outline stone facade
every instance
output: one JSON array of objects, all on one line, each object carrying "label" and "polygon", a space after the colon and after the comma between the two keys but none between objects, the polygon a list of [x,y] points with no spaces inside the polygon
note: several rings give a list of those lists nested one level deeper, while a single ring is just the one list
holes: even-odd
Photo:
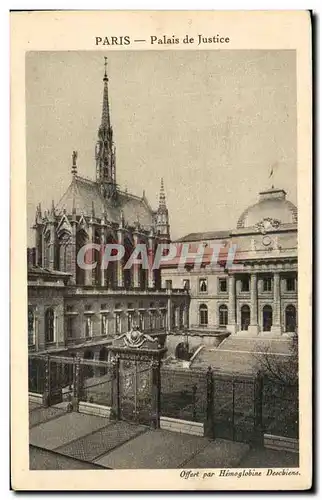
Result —
[{"label": "stone facade", "polygon": [[[160,271],[151,266],[158,243],[170,242],[169,218],[162,179],[158,209],[153,210],[144,194],[140,197],[121,190],[116,181],[116,151],[110,117],[107,74],[105,70],[103,81],[103,95],[102,114],[94,156],[96,176],[95,180],[86,179],[78,174],[76,150],[72,153],[71,182],[58,204],[52,203],[51,209],[43,211],[40,205],[37,206],[34,225],[35,245],[28,253],[28,342],[30,350],[72,352],[77,350],[91,358],[106,355],[102,348],[109,345],[114,337],[128,331],[135,325],[145,332],[155,334],[182,330],[188,327],[189,296],[187,291],[162,288]],[[136,245],[145,244],[150,265],[147,270],[136,264],[127,269],[125,265]],[[103,256],[107,247],[116,244],[122,245],[125,251],[122,259],[109,261],[107,266],[101,266]],[[97,263],[94,269],[85,269],[76,262],[79,250],[89,244],[99,245],[100,251],[91,249],[86,252],[84,261],[88,264]]]},{"label": "stone facade", "polygon": [[[192,234],[178,240],[177,244],[189,244],[191,253],[196,252],[200,244],[209,249],[213,244],[221,247],[218,264],[214,269],[210,267],[209,253],[205,252],[200,268],[189,262],[183,269],[179,269],[176,262],[164,263],[162,270],[162,283],[178,288],[189,288],[191,297],[190,310],[190,328],[216,332],[226,330],[232,334],[279,336],[285,333],[297,333],[297,211],[295,206],[286,199],[285,190],[273,188],[260,194],[258,204],[246,209],[238,221],[236,230]],[[236,248],[234,259],[235,268],[229,268],[227,255],[231,248]]]}]

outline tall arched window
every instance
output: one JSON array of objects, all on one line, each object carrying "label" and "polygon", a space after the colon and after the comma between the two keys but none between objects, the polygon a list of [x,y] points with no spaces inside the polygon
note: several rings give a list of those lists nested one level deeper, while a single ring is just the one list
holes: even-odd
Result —
[{"label": "tall arched window", "polygon": [[[123,270],[124,278],[124,285],[125,289],[131,289],[133,285],[133,267],[132,265],[129,269],[125,269]],[[125,252],[124,257],[124,263],[125,265],[128,261],[133,252],[134,248],[133,244],[130,240],[129,238],[125,238],[124,243]]]},{"label": "tall arched window", "polygon": [[45,337],[46,343],[49,343],[54,342],[54,311],[52,308],[48,308],[45,313]]},{"label": "tall arched window", "polygon": [[[88,237],[86,233],[83,229],[82,229],[77,232],[76,239],[76,257],[82,248],[82,247],[88,243]],[[86,284],[85,283],[85,270],[77,264],[76,267],[76,283],[82,285]],[[88,259],[89,254],[87,251],[84,257],[84,262],[89,263],[87,259]]]},{"label": "tall arched window", "polygon": [[228,308],[225,304],[221,304],[219,308],[219,325],[222,326],[226,326],[228,323]]},{"label": "tall arched window", "polygon": [[290,304],[286,307],[285,312],[285,331],[295,333],[296,331],[296,325],[297,321],[296,314],[296,309],[294,305]]},{"label": "tall arched window", "polygon": [[246,330],[247,332],[250,322],[250,309],[248,305],[243,305],[241,308],[241,330]]},{"label": "tall arched window", "polygon": [[207,326],[208,324],[208,309],[207,305],[203,304],[201,304],[199,308],[199,322],[200,326]]},{"label": "tall arched window", "polygon": [[57,259],[59,267],[55,268],[58,269],[63,272],[67,272],[70,268],[70,261],[69,263],[70,257],[70,252],[71,234],[66,231],[64,231],[59,237],[59,244],[58,249],[56,253],[57,256],[58,254],[58,259]]},{"label": "tall arched window", "polygon": [[263,324],[263,331],[271,331],[272,321],[272,307],[269,305],[265,305],[263,308],[262,316]]}]

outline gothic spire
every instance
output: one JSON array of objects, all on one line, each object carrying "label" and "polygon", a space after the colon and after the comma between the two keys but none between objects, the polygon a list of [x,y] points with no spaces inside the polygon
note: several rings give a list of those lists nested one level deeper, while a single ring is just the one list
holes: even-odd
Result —
[{"label": "gothic spire", "polygon": [[113,140],[113,131],[110,120],[110,113],[108,95],[108,82],[109,80],[107,76],[107,57],[105,57],[104,67],[103,88],[103,97],[101,121],[98,131],[98,137],[95,154],[96,164],[96,179],[100,186],[101,192],[104,198],[113,198],[116,193],[115,157],[115,146]]},{"label": "gothic spire", "polygon": [[104,84],[103,95],[102,114],[101,123],[101,127],[110,128],[110,118],[109,111],[108,90],[108,80],[109,82],[107,75],[107,57],[105,57],[104,67],[105,67],[103,80]]},{"label": "gothic spire", "polygon": [[170,241],[170,232],[169,217],[168,210],[166,204],[166,200],[164,187],[163,178],[161,178],[161,183],[159,199],[159,205],[158,209],[156,213],[156,227],[158,238],[162,241],[166,242]]}]

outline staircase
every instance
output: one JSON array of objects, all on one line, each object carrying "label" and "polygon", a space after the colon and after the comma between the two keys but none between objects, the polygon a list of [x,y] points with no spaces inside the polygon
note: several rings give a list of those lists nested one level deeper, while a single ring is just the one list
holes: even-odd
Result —
[{"label": "staircase", "polygon": [[256,373],[260,367],[260,358],[263,353],[268,353],[277,356],[286,361],[291,354],[291,339],[280,340],[278,339],[256,338],[231,336],[226,339],[216,348],[204,347],[193,360],[191,364],[191,368],[204,368],[211,366],[213,370],[224,372],[249,374]]}]

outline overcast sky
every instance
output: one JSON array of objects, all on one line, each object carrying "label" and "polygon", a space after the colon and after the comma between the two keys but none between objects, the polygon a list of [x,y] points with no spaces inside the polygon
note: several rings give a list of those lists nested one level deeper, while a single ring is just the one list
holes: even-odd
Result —
[{"label": "overcast sky", "polygon": [[[271,187],[270,168],[275,163],[274,185],[285,189],[289,199],[296,204],[296,70],[295,51],[220,50],[206,51],[170,51],[28,52],[26,59],[28,227],[32,225],[37,203],[41,202],[43,208],[50,208],[52,198],[57,204],[71,181],[71,156],[74,149],[78,150],[78,174],[95,179],[94,151],[101,114],[104,62],[104,55],[108,55],[109,93],[111,117],[116,147],[116,169],[117,181],[121,188],[141,196],[144,188],[151,205],[157,207],[160,179],[163,175],[170,217],[171,233],[174,239],[190,232],[234,228],[241,212],[256,201],[260,190]],[[28,245],[33,244],[33,233],[28,230]]]}]

